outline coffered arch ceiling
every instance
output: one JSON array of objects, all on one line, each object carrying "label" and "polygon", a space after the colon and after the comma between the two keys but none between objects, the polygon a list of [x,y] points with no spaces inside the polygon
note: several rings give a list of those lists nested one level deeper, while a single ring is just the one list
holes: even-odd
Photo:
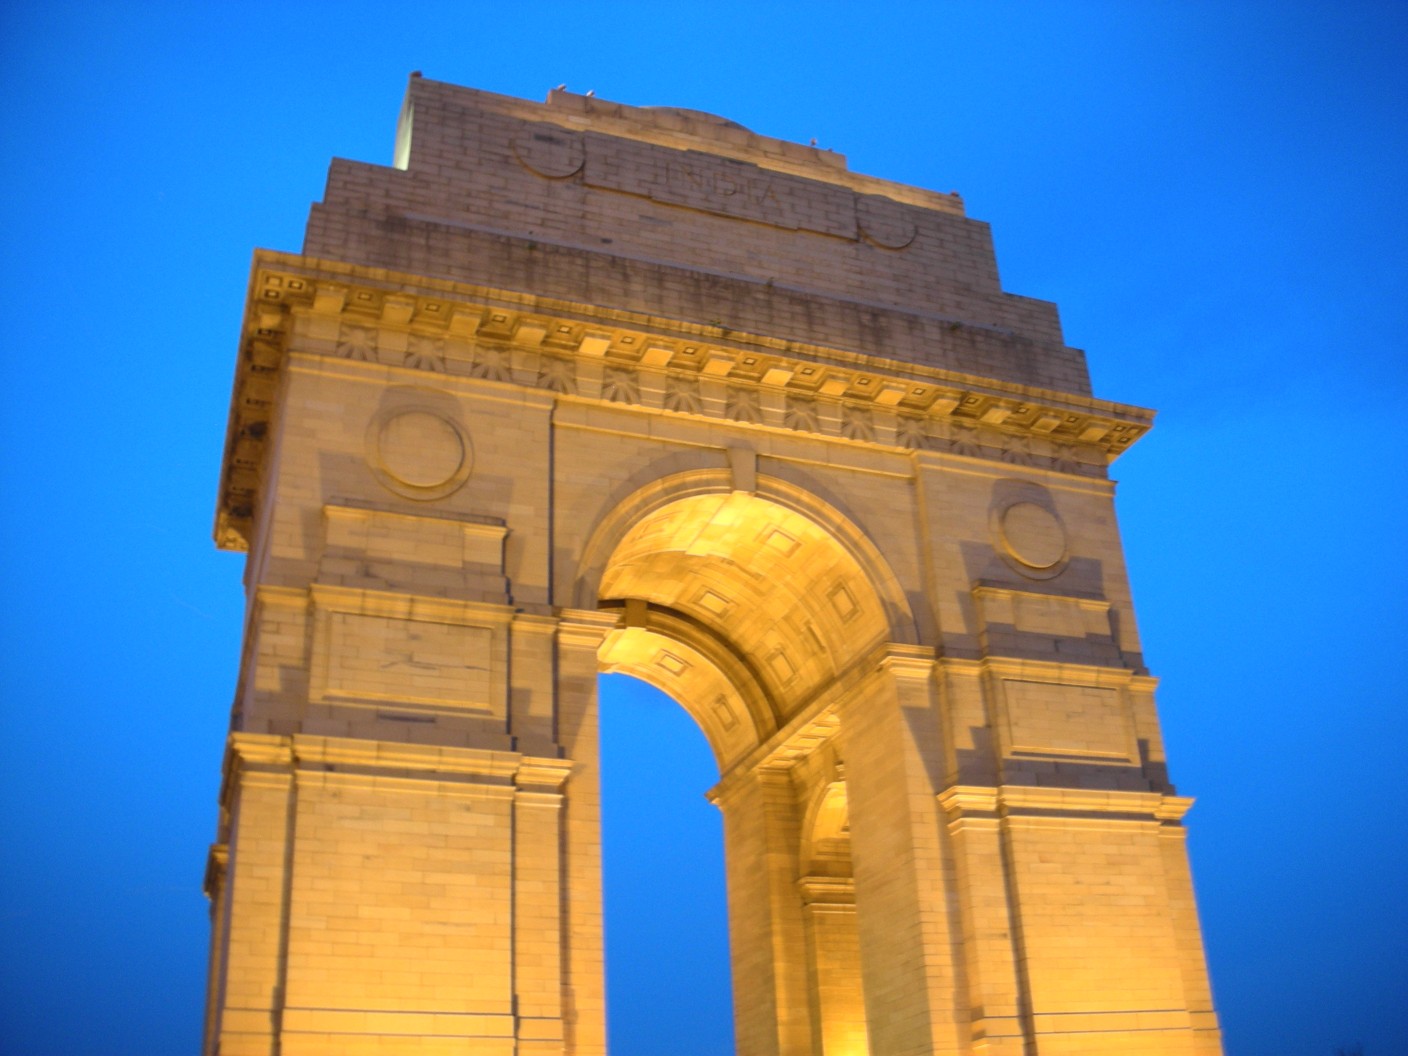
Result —
[{"label": "coffered arch ceiling", "polygon": [[[808,517],[755,494],[731,492],[689,496],[653,509],[624,534],[607,561],[598,586],[602,605],[626,607],[626,626],[610,635],[600,654],[604,669],[627,672],[659,686],[689,709],[709,737],[721,765],[765,739],[887,638],[888,625],[883,604],[857,561],[829,532]],[[743,730],[723,729],[729,713]]]}]

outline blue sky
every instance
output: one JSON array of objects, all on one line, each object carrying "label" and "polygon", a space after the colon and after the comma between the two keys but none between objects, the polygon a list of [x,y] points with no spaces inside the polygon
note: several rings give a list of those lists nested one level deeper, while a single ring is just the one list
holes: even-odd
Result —
[{"label": "blue sky", "polygon": [[[632,104],[669,104],[720,113],[762,133],[838,149],[857,171],[964,195],[970,215],[992,224],[1005,288],[1060,304],[1068,343],[1087,350],[1098,396],[1158,408],[1158,426],[1113,468],[1146,658],[1163,683],[1159,699],[1175,782],[1199,799],[1188,824],[1213,981],[1231,1056],[1325,1056],[1357,1040],[1369,1056],[1408,1051],[1408,830],[1400,806],[1408,695],[1403,688],[1408,353],[1408,7],[1400,3],[993,3],[705,5],[246,4],[6,5],[0,15],[3,392],[0,453],[0,1052],[65,1056],[194,1052],[198,1046],[208,925],[199,886],[240,639],[242,557],[214,551],[209,535],[245,282],[254,247],[295,250],[332,156],[387,163],[408,73],[541,100],[558,83]],[[672,982],[646,960],[652,941],[617,913],[610,940],[616,1056],[660,1051],[635,1013],[703,1002],[643,989]],[[696,808],[712,775],[702,740],[665,705],[628,694],[608,703],[609,752],[629,759],[633,736],[668,740],[699,761],[677,791]],[[607,832],[610,877],[632,876],[629,804],[664,799],[658,774],[633,792],[620,765]],[[703,822],[684,820],[666,858],[707,883],[718,849],[691,861]],[[673,928],[701,934],[705,949],[675,954],[693,967],[720,958],[718,910]],[[614,878],[613,903],[639,901]],[[727,992],[718,976],[686,986]]]}]

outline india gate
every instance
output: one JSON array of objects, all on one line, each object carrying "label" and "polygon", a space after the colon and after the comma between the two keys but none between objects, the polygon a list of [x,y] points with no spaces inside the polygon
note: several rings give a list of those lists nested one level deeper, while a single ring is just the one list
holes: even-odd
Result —
[{"label": "india gate", "polygon": [[626,106],[559,90],[539,104],[411,77],[390,167],[334,160],[299,254],[258,251],[249,281],[218,501],[217,544],[247,553],[245,639],[206,881],[213,919],[206,1056],[600,1056],[605,1048],[597,675],[622,671],[664,690],[703,730],[722,776],[708,795],[723,817],[737,1049],[740,1056],[1212,1056],[1220,1051],[1181,822],[1191,803],[1170,782],[1115,523],[1110,463],[1149,429],[1153,413],[1093,396],[1083,353],[1065,346],[1055,306],[1002,291],[987,225],[967,217],[962,199],[851,172],[841,154],[764,137],[720,117],[679,109]]}]

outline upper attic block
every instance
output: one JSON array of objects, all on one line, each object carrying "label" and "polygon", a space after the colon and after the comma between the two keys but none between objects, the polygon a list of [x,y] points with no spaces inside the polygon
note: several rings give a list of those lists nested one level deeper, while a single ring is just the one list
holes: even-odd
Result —
[{"label": "upper attic block", "polygon": [[310,256],[471,283],[555,300],[645,313],[685,323],[897,360],[1068,393],[1090,393],[1083,354],[1064,345],[1055,305],[1002,292],[987,224],[967,218],[960,198],[850,172],[841,154],[759,135],[723,117],[670,107],[634,107],[556,89],[538,103],[412,77],[399,121],[394,168],[334,160],[323,201],[313,206],[303,251]]}]

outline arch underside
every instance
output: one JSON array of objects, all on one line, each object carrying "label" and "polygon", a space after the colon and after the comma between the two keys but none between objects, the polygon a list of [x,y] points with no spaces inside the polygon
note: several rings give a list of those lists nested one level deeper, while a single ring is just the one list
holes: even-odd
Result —
[{"label": "arch underside", "polygon": [[[731,929],[740,1051],[748,1048],[749,1023],[790,1021],[825,1052],[855,1056],[868,1050],[844,768],[835,739],[838,697],[862,683],[890,629],[884,603],[858,560],[825,526],[774,501],[741,491],[690,495],[658,506],[634,522],[618,540],[600,576],[599,606],[620,616],[598,652],[601,670],[628,674],[656,686],[681,704],[703,731],[714,753],[722,779],[711,796],[725,812]],[[766,818],[745,789],[772,788]]]},{"label": "arch underside", "polygon": [[707,735],[722,774],[836,686],[889,636],[885,608],[858,561],[824,528],[798,512],[762,497],[738,491],[687,496],[659,507],[637,521],[617,543],[599,580],[599,605],[623,610],[622,626],[608,637],[599,653],[603,670],[628,673],[660,688],[686,708]]}]

